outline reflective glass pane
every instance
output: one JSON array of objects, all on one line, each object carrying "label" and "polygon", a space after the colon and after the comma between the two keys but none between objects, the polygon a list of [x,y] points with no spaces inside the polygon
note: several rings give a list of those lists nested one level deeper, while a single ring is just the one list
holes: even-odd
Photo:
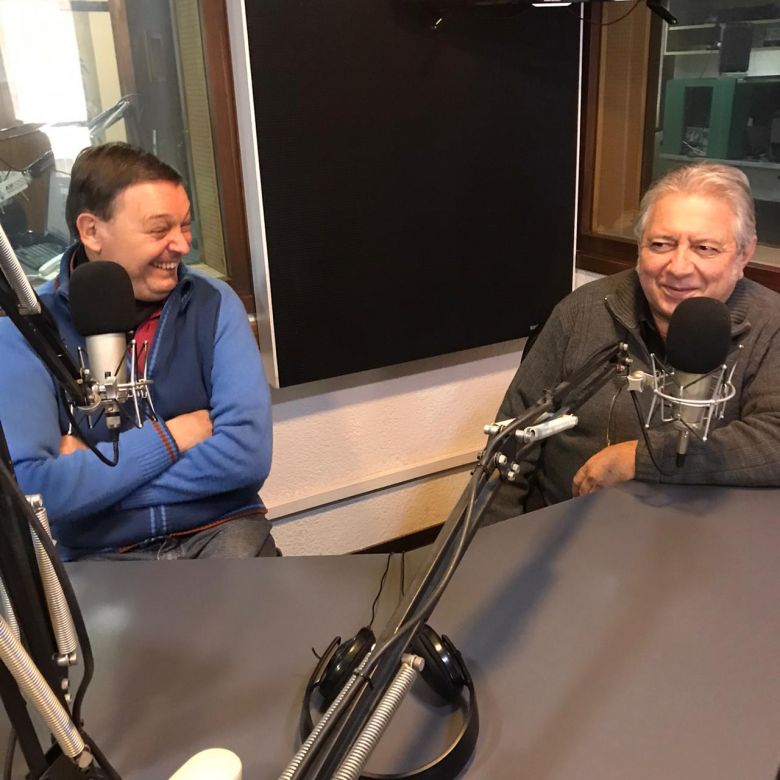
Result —
[{"label": "reflective glass pane", "polygon": [[30,279],[36,283],[57,274],[57,257],[70,241],[63,214],[72,163],[81,148],[109,141],[127,141],[153,152],[181,173],[194,208],[193,245],[186,262],[219,277],[227,272],[214,158],[197,0],[175,0],[167,4],[152,0],[73,1],[55,0],[0,0],[0,221]]},{"label": "reflective glass pane", "polygon": [[738,167],[749,177],[756,201],[760,245],[754,261],[780,265],[780,6],[776,3],[757,3],[752,0],[671,0],[670,9],[680,23],[664,30],[653,164],[653,177],[691,160],[704,159],[723,161]]}]

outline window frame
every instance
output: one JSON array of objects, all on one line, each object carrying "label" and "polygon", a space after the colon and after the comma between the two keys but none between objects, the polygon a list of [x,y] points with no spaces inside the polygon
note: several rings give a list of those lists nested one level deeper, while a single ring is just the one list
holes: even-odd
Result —
[{"label": "window frame", "polygon": [[[201,0],[200,4],[216,168],[220,188],[229,282],[241,299],[248,313],[256,313],[244,196],[227,16],[227,0]],[[589,217],[592,209],[594,184],[592,173],[595,159],[602,9],[600,3],[587,4],[583,51],[582,126],[580,156],[580,195],[577,214],[576,267],[581,270],[607,275],[633,267],[636,262],[636,246],[633,241],[596,234],[589,229]],[[746,269],[746,276],[780,293],[780,267],[752,262]],[[663,21],[653,16],[651,27],[649,74],[659,74]],[[654,128],[652,121],[646,121],[643,142],[642,185],[646,188],[651,178],[651,154]],[[655,117],[659,80],[653,76],[647,90],[646,117]]]},{"label": "window frame", "polygon": [[[583,84],[581,100],[582,125],[580,155],[580,196],[578,206],[575,256],[577,269],[607,275],[635,267],[638,252],[634,241],[594,233],[590,228],[589,220],[592,212],[594,185],[593,172],[595,168],[599,82],[599,64],[601,49],[603,11],[600,2],[587,5],[583,51]],[[648,70],[649,78],[645,107],[646,118],[643,137],[642,188],[646,189],[652,177],[651,170],[655,115],[658,96],[662,38],[664,22],[654,15],[651,21]],[[780,268],[767,264],[751,262],[745,269],[745,276],[775,291],[780,293]]]},{"label": "window frame", "polygon": [[255,307],[247,222],[246,217],[236,109],[227,14],[227,0],[200,0],[201,23],[214,148],[214,158],[220,194],[226,260],[228,273],[226,280],[239,296],[249,314],[254,315]]}]

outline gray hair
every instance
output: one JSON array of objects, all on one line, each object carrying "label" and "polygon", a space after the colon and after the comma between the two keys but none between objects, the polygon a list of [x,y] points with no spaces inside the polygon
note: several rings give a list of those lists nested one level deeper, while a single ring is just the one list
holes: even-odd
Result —
[{"label": "gray hair", "polygon": [[735,214],[734,232],[738,250],[744,250],[756,235],[755,206],[748,178],[741,170],[732,166],[707,162],[695,162],[668,172],[653,184],[641,200],[638,218],[635,227],[635,235],[639,241],[644,234],[653,208],[660,199],[669,194],[688,194],[705,195],[720,198],[728,202]]}]

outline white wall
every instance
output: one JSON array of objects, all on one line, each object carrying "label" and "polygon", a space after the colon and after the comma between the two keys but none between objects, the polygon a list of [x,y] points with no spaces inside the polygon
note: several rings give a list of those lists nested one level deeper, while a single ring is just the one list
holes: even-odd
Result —
[{"label": "white wall", "polygon": [[272,472],[261,494],[275,522],[274,535],[285,554],[340,553],[360,549],[443,522],[467,480],[469,468],[485,441],[482,426],[492,420],[519,361],[522,341],[481,349],[274,392],[274,460]]}]

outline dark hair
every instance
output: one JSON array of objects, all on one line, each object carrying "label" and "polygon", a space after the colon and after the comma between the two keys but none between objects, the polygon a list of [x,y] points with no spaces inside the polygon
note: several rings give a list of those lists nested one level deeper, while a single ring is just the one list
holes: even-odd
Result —
[{"label": "dark hair", "polygon": [[176,170],[149,152],[122,142],[113,142],[83,149],[76,158],[71,171],[71,177],[65,210],[66,222],[74,239],[79,237],[76,221],[80,213],[89,212],[105,220],[111,219],[115,198],[128,187],[137,183],[151,181],[166,181],[183,185],[182,177]]}]

